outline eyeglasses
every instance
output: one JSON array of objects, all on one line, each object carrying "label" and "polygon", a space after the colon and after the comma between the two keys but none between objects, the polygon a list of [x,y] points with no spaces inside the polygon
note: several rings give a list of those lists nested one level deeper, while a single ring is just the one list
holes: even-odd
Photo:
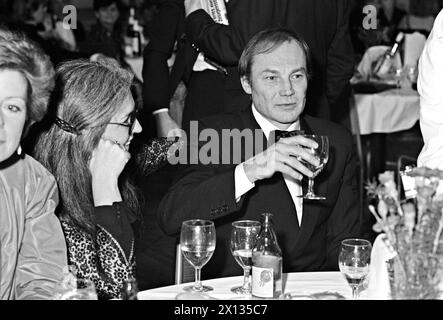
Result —
[{"label": "eyeglasses", "polygon": [[137,119],[138,111],[137,109],[135,110],[129,114],[128,120],[126,123],[110,122],[107,124],[112,125],[117,125],[130,128],[129,129],[129,134],[130,136],[133,132],[135,127],[135,124]]}]

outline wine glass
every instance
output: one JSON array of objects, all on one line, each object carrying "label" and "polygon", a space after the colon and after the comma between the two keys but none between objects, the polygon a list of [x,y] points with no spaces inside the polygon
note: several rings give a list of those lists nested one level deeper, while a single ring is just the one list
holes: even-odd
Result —
[{"label": "wine glass", "polygon": [[260,230],[261,226],[260,222],[249,220],[244,220],[240,221],[236,221],[232,223],[231,236],[231,251],[235,260],[244,270],[244,281],[243,285],[231,288],[231,291],[237,294],[242,294],[246,295],[251,294],[250,271],[252,267],[252,250],[255,244],[257,236]]},{"label": "wine glass", "polygon": [[319,174],[326,164],[328,160],[329,156],[329,141],[327,136],[319,135],[315,135],[303,134],[304,137],[314,141],[318,143],[318,148],[304,148],[309,152],[316,157],[319,161],[319,165],[315,166],[300,157],[296,158],[301,162],[310,170],[314,173],[314,176],[308,178],[308,189],[307,193],[303,197],[304,199],[315,200],[325,200],[326,198],[322,196],[316,195],[314,191],[314,178]]},{"label": "wine glass", "polygon": [[370,259],[372,247],[371,243],[369,241],[361,239],[347,239],[342,241],[338,260],[340,271],[345,277],[352,289],[352,295],[353,299],[358,299],[359,295],[359,289],[362,283],[363,283],[369,272]]},{"label": "wine glass", "polygon": [[195,219],[182,222],[180,241],[180,245],[181,251],[186,260],[195,268],[195,282],[193,286],[189,286],[184,288],[185,291],[201,292],[205,292],[213,290],[213,288],[207,286],[203,286],[200,279],[201,277],[201,268],[209,261],[213,254],[216,244],[216,233],[214,223],[208,220]]}]

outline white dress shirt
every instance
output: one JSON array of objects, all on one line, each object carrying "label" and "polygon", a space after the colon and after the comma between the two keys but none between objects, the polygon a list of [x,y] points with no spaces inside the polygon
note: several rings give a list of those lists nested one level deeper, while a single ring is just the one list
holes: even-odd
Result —
[{"label": "white dress shirt", "polygon": [[420,126],[424,141],[424,146],[418,158],[418,165],[433,168],[443,169],[443,9],[436,18],[433,29],[429,36],[419,61],[418,90],[420,97]]},{"label": "white dress shirt", "polygon": [[[283,173],[283,177],[295,205],[299,224],[300,226],[302,221],[303,198],[298,196],[302,195],[302,190],[301,181],[295,179]],[[246,175],[244,168],[244,162],[235,167],[235,193],[236,201],[239,202],[242,196],[255,187],[255,183],[251,182]],[[280,129],[270,122],[257,111],[253,104],[252,109],[253,115],[268,140],[271,131]],[[296,121],[287,128],[286,131],[296,130],[300,130],[300,122]]]}]

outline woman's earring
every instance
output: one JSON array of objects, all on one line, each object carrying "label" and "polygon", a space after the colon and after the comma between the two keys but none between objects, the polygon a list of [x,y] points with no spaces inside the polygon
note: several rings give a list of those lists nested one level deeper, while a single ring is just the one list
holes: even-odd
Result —
[{"label": "woman's earring", "polygon": [[17,154],[20,155],[22,154],[22,148],[20,144],[17,149]]}]

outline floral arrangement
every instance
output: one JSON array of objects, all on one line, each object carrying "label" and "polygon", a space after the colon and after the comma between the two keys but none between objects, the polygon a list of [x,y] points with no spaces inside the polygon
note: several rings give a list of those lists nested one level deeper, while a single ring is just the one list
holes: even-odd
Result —
[{"label": "floral arrangement", "polygon": [[443,273],[443,181],[443,171],[426,168],[415,168],[400,172],[401,181],[405,196],[401,200],[400,191],[396,184],[393,171],[388,171],[380,174],[378,178],[379,182],[373,181],[367,184],[366,189],[370,199],[369,209],[376,219],[377,223],[372,228],[377,232],[382,232],[386,233],[385,242],[389,249],[395,252],[395,256],[389,263],[391,278],[391,291],[393,298],[420,299],[433,299],[439,296],[439,287]]}]

